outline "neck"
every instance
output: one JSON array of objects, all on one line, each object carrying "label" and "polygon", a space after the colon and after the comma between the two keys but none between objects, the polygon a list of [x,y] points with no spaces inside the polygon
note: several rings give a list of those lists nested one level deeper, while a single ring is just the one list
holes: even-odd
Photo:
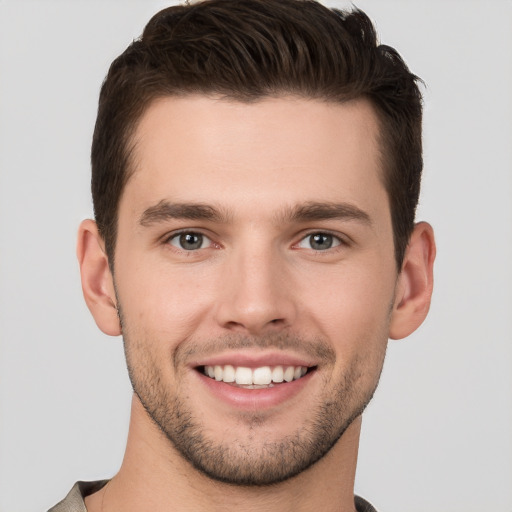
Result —
[{"label": "neck", "polygon": [[336,511],[355,512],[353,492],[361,419],[357,418],[348,428],[340,439],[327,455],[301,474],[275,485],[260,487],[239,486],[218,482],[204,475],[183,459],[164,435],[150,419],[138,400],[134,397],[127,446],[122,466],[119,472],[110,482],[107,487],[86,499],[86,505],[89,512],[109,512],[115,510],[131,511],[148,510],[155,512],[177,512],[193,510],[215,512],[238,508],[247,512],[270,510],[277,512],[304,512],[318,509],[324,512]]}]

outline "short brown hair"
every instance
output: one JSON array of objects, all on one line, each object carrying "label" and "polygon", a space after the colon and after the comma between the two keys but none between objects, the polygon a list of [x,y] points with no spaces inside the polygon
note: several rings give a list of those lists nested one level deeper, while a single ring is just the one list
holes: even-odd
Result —
[{"label": "short brown hair", "polygon": [[130,141],[138,121],[152,101],[162,96],[196,94],[218,95],[244,102],[251,102],[265,97],[289,94],[339,103],[358,98],[367,98],[374,107],[380,122],[380,142],[383,166],[383,180],[389,197],[393,227],[396,262],[400,269],[414,223],[423,163],[421,133],[422,104],[417,77],[411,73],[394,48],[378,44],[375,30],[369,18],[360,10],[348,11],[327,8],[312,0],[206,0],[195,4],[174,6],[160,11],[149,21],[140,39],[134,41],[112,64],[101,89],[97,119],[92,144],[92,192],[96,222],[104,240],[111,268],[114,264],[118,206],[123,189],[130,176]]}]

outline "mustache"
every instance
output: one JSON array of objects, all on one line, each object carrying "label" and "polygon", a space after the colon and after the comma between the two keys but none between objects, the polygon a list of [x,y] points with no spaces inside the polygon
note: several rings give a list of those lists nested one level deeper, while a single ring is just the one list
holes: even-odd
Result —
[{"label": "mustache", "polygon": [[203,340],[191,339],[179,344],[175,349],[174,360],[177,364],[201,357],[212,356],[224,351],[241,351],[249,349],[275,349],[281,351],[289,351],[311,357],[324,363],[334,363],[336,359],[335,351],[326,340],[320,337],[308,338],[301,335],[280,332],[282,333],[270,333],[258,336],[251,336],[232,333],[213,338]]}]

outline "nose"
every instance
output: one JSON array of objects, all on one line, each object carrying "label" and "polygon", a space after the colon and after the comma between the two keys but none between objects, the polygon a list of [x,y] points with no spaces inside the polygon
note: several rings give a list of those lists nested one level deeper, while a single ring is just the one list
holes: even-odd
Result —
[{"label": "nose", "polygon": [[278,250],[265,249],[253,250],[248,249],[234,252],[225,265],[220,299],[216,309],[217,322],[223,329],[255,335],[283,329],[292,325],[296,317],[297,311],[296,303],[294,299],[293,282],[289,274],[285,259]]}]

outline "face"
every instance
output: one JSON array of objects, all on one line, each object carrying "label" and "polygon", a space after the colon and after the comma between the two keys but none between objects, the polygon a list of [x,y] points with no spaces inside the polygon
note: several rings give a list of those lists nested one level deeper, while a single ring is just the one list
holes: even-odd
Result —
[{"label": "face", "polygon": [[382,181],[376,117],[370,105],[363,101],[338,104],[293,98],[268,98],[252,104],[192,96],[157,100],[143,116],[134,136],[133,171],[120,202],[114,279],[130,376],[138,399],[169,440],[167,444],[207,476],[236,484],[259,485],[281,481],[302,472],[325,455],[370,400],[378,381],[384,357],[397,280],[389,204]]}]

